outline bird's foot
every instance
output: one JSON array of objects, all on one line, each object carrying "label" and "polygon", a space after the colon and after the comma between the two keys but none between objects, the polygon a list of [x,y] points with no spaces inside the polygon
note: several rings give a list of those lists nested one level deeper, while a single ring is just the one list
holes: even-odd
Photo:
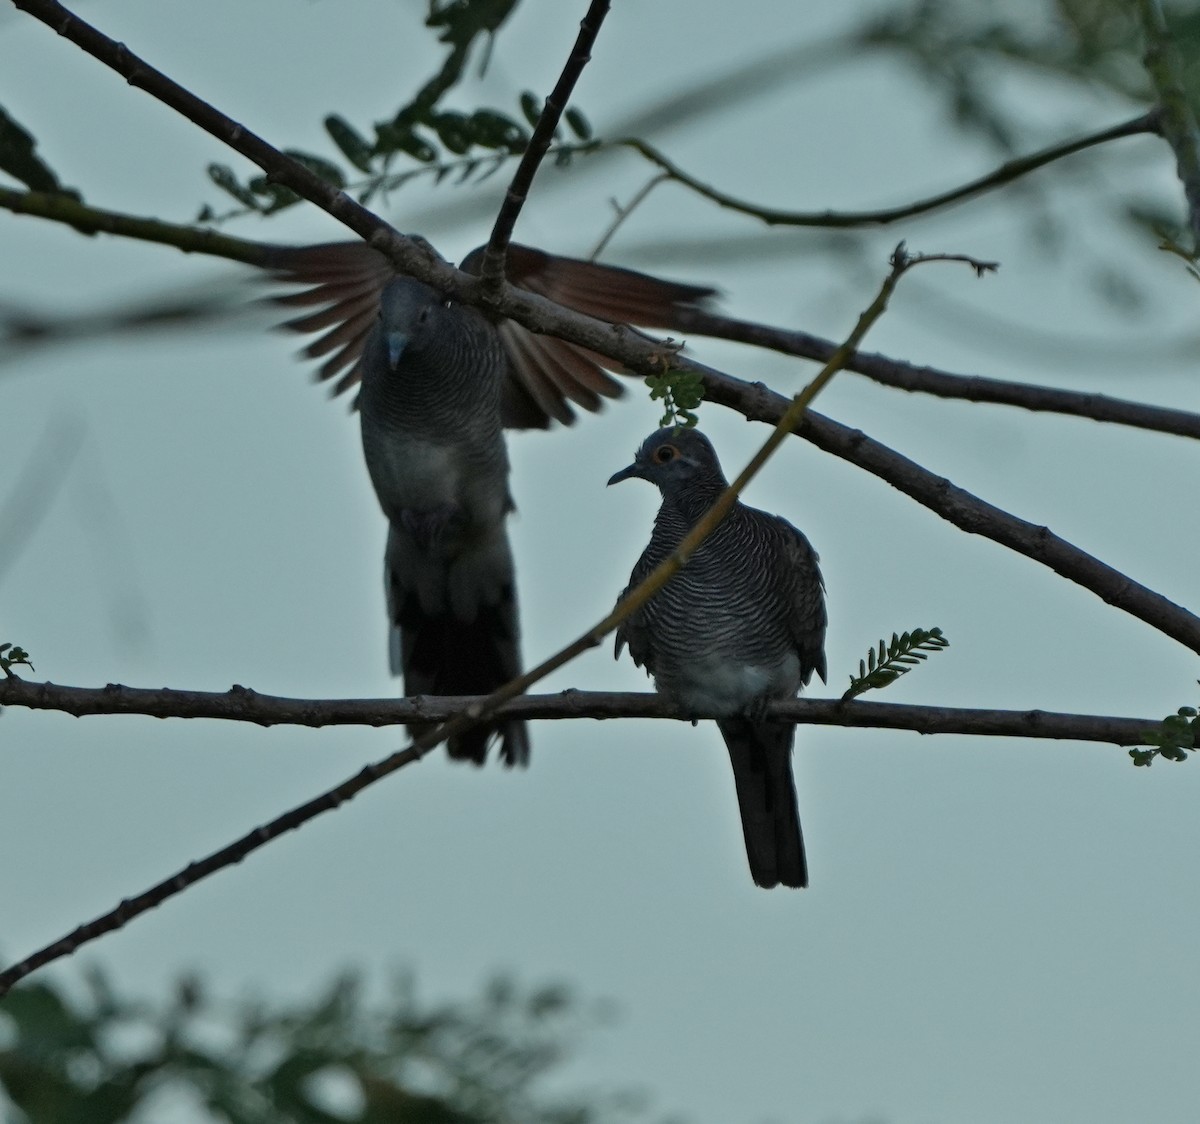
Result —
[{"label": "bird's foot", "polygon": [[741,713],[748,720],[755,723],[763,721],[766,717],[767,708],[773,700],[770,696],[763,695],[754,699],[743,708]]}]

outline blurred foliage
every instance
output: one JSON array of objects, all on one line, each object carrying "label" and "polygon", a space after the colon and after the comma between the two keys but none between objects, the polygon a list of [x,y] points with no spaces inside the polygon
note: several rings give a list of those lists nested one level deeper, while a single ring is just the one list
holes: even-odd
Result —
[{"label": "blurred foliage", "polygon": [[[1066,87],[1103,88],[1143,110],[1153,97],[1142,63],[1143,39],[1136,7],[1123,0],[1014,0],[986,6],[971,0],[902,0],[883,6],[865,4],[854,22],[823,46],[824,56],[850,59],[864,53],[884,54],[902,63],[942,100],[950,120],[963,132],[991,143],[1007,155],[1029,146],[1024,119],[1002,93],[1018,79],[1040,74]],[[447,109],[442,100],[471,76],[471,55],[479,56],[479,73],[485,69],[497,36],[517,7],[518,0],[428,0],[424,22],[445,50],[435,72],[394,113],[366,129],[334,111],[324,121],[334,150],[324,156],[289,148],[288,153],[337,186],[353,185],[365,202],[422,174],[461,183],[485,178],[525,146],[540,103],[532,93],[521,94],[519,115],[502,108]],[[34,136],[0,110],[0,169],[36,191],[68,191],[36,151]],[[1200,0],[1177,0],[1166,9],[1173,44],[1184,63],[1184,82],[1193,103],[1200,106]],[[298,201],[291,192],[258,176],[242,181],[225,165],[212,165],[208,176],[245,209],[270,215]],[[606,147],[579,111],[570,110],[566,119],[574,139],[560,137],[555,152],[559,164],[569,164],[574,155]],[[1128,202],[1126,216],[1135,222],[1163,221],[1162,206],[1144,198]],[[203,222],[222,217],[207,205],[199,215]],[[801,80],[809,68],[795,68],[790,80]]]},{"label": "blurred foliage", "polygon": [[[437,184],[449,178],[455,185],[486,180],[512,158],[523,153],[530,138],[530,128],[502,111],[483,108],[468,114],[422,106],[418,115],[407,118],[401,127],[394,121],[376,124],[374,140],[369,140],[344,118],[333,113],[324,120],[325,129],[343,157],[362,175],[356,179],[334,161],[295,149],[284,152],[339,190],[351,184],[365,206],[378,194],[397,189],[417,176],[431,176]],[[221,216],[205,205],[196,221],[215,221],[252,211],[271,214],[302,201],[300,196],[263,176],[255,176],[242,183],[227,165],[213,164],[207,169],[211,180],[241,203],[244,209]],[[561,128],[550,151],[558,167],[569,165],[575,155],[596,150],[600,142],[592,141],[590,125],[580,110],[572,110],[564,116],[577,140],[564,140]],[[541,105],[530,92],[521,94],[520,107],[530,127],[536,123]],[[399,171],[392,170],[394,161],[404,155],[415,165]],[[401,115],[414,110],[415,102],[401,111]]]},{"label": "blurred foliage", "polygon": [[[754,65],[739,59],[722,72],[705,71],[607,133],[596,133],[581,112],[571,107],[550,153],[559,165],[576,167],[576,155],[609,153],[643,128],[654,134],[698,123],[733,106],[752,115],[754,100],[861,60],[899,64],[931,93],[946,119],[965,139],[994,150],[998,161],[1113,123],[1112,116],[1145,112],[1154,97],[1142,62],[1143,36],[1136,6],[1121,0],[1008,0],[984,6],[973,0],[866,0],[845,6],[846,25],[821,41],[797,26],[795,43],[774,46]],[[378,207],[386,194],[421,176],[446,184],[477,185],[499,171],[524,149],[541,104],[536,94],[522,92],[511,106],[477,105],[470,88],[518,7],[518,0],[427,0],[423,20],[430,34],[431,72],[400,107],[370,125],[334,108],[324,118],[328,151],[286,150],[329,182]],[[1071,235],[1073,262],[1087,274],[1082,283],[1099,301],[1128,316],[1145,309],[1144,282],[1122,251],[1095,231],[1132,227],[1139,241],[1170,245],[1185,244],[1183,194],[1152,175],[1119,184],[1106,174],[1079,175],[1081,169],[1127,167],[1132,147],[1121,143],[1072,158],[1019,181],[1021,210],[1036,247],[1062,261]],[[874,268],[867,234],[815,230],[801,239],[773,227],[769,235],[721,236],[702,230],[689,242],[647,247],[642,260],[704,261],[821,254],[844,267]],[[198,221],[212,222],[248,212],[271,215],[298,202],[295,194],[257,174],[244,179],[228,165],[210,166],[209,179],[237,202],[236,211],[205,204]],[[0,170],[38,189],[64,190],[26,128],[0,117]],[[1165,14],[1193,104],[1200,104],[1200,0],[1174,0]],[[492,210],[492,196],[462,194],[440,206],[446,221]],[[1075,92],[1086,116],[1065,108],[1060,123],[1030,109],[1042,91],[1067,108]],[[1056,175],[1072,177],[1070,207],[1051,207],[1047,189]],[[931,167],[931,187],[954,188]],[[763,136],[767,149],[795,141]],[[1172,159],[1164,145],[1162,167]]]},{"label": "blurred foliage", "polygon": [[[1142,36],[1135,8],[1122,0],[1030,0],[1002,5],[980,5],[972,0],[911,0],[869,10],[826,48],[830,54],[883,53],[900,61],[940,97],[953,124],[962,131],[989,142],[1006,156],[1029,147],[1022,118],[1001,95],[1005,73],[1021,77],[1032,72],[1092,89],[1103,86],[1141,110],[1153,101],[1141,60]],[[464,78],[469,51],[482,38],[490,51],[493,38],[516,6],[516,0],[462,0],[442,6],[431,2],[427,25],[442,30],[440,40],[451,48],[437,73],[386,121],[376,123],[370,135],[339,114],[328,115],[324,125],[348,170],[321,157],[289,151],[339,187],[352,181],[351,169],[365,177],[356,183],[364,202],[423,173],[461,183],[491,175],[510,156],[523,150],[529,132],[507,111],[483,106],[469,113],[438,109],[442,97]],[[1187,64],[1184,77],[1195,104],[1200,104],[1200,0],[1180,0],[1168,12],[1173,41]],[[210,169],[210,177],[246,207],[269,214],[297,200],[290,193],[257,177],[242,185],[226,168]],[[576,142],[561,139],[556,153],[559,164],[569,164],[574,155],[607,147],[577,110],[567,114]],[[1128,205],[1125,216],[1140,224],[1156,206],[1147,199]],[[539,101],[525,92],[520,103],[526,121],[535,121]],[[395,171],[396,160],[421,166]],[[201,217],[212,220],[214,213],[206,208]]]},{"label": "blurred foliage", "polygon": [[63,186],[54,172],[36,152],[36,141],[30,133],[0,107],[0,169],[33,191],[54,194],[67,194],[77,199],[81,198],[78,192]]},{"label": "blurred foliage", "polygon": [[[324,157],[291,148],[284,151],[339,190],[353,181],[361,203],[368,204],[379,193],[396,189],[418,175],[431,175],[438,184],[451,176],[454,183],[480,182],[496,172],[510,157],[523,153],[530,138],[530,128],[507,112],[485,106],[468,113],[438,108],[442,97],[462,80],[471,50],[480,39],[485,43],[480,71],[486,67],[494,37],[517,4],[517,0],[430,0],[426,26],[439,31],[438,41],[450,47],[437,73],[387,120],[375,123],[371,139],[343,116],[334,112],[325,118],[324,127],[337,150],[361,179]],[[249,210],[268,215],[300,202],[300,196],[260,175],[241,182],[228,166],[215,164],[208,167],[209,178]],[[582,144],[563,142],[560,129],[552,152],[559,167],[569,163],[578,150],[590,148],[591,127],[578,109],[566,113],[567,125]],[[542,103],[528,90],[520,95],[520,110],[529,127],[536,123]],[[207,206],[201,210],[197,221],[224,219]],[[403,159],[417,166],[394,172],[393,163]]]},{"label": "blurred foliage", "polygon": [[603,1013],[584,1014],[565,987],[554,985],[523,991],[504,978],[495,979],[475,1002],[426,1006],[417,1002],[411,977],[398,977],[387,1002],[367,1003],[359,979],[346,975],[313,1000],[279,1008],[252,1001],[235,1006],[213,1001],[196,978],[181,979],[169,999],[155,1004],[118,995],[102,972],[90,971],[85,997],[74,997],[52,983],[38,982],[17,987],[0,1004],[0,1117],[8,1124],[92,1124],[164,1118],[251,1124],[597,1124],[628,1120],[641,1113],[637,1099],[626,1094],[565,1099],[548,1097],[540,1087],[568,1059],[581,1032]]}]

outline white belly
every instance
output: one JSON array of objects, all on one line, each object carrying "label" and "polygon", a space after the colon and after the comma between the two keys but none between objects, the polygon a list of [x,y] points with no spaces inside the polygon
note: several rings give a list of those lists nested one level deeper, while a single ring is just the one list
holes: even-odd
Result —
[{"label": "white belly", "polygon": [[723,716],[737,714],[761,698],[792,698],[799,690],[801,683],[799,658],[792,652],[781,663],[771,666],[735,663],[714,657],[690,660],[674,675],[656,675],[655,680],[658,690],[675,701],[682,709],[716,713]]}]

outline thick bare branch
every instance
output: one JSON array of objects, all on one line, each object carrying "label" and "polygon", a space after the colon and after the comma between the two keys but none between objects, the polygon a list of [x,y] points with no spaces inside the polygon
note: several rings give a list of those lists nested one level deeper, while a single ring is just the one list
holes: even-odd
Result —
[{"label": "thick bare branch", "polygon": [[[85,688],[22,680],[16,676],[0,679],[0,705],[63,712],[79,717],[98,715],[140,715],[158,718],[217,719],[267,726],[290,725],[314,728],[348,725],[388,727],[413,721],[445,721],[482,703],[483,697],[419,697],[399,699],[300,699],[268,695],[237,685],[224,692],[136,688],[112,683],[102,688]],[[927,734],[958,734],[1098,742],[1123,746],[1146,744],[1145,733],[1159,725],[1157,720],[1128,717],[899,704],[802,698],[769,703],[766,714],[805,725],[904,730]],[[502,718],[551,721],[631,718],[687,721],[716,718],[716,713],[681,714],[658,694],[594,692],[570,689],[557,694],[521,696],[502,705],[495,714]]]}]

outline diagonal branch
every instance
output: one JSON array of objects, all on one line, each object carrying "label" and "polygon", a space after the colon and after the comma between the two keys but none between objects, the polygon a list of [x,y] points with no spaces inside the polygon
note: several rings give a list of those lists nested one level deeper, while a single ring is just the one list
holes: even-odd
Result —
[{"label": "diagonal branch", "polygon": [[[1052,533],[1048,527],[1033,524],[990,504],[858,431],[810,411],[793,432],[822,449],[874,474],[962,530],[989,538],[1039,563],[1200,654],[1200,617]],[[761,384],[748,384],[689,361],[686,367],[704,372],[708,398],[730,407],[749,419],[774,424],[785,414],[789,400]]]},{"label": "diagonal branch", "polygon": [[400,271],[457,296],[456,286],[465,280],[476,282],[446,265],[423,239],[406,238],[343,192],[326,182],[302,164],[286,156],[251,131],[225,115],[141,59],[121,43],[116,42],[69,11],[57,0],[11,0],[15,7],[28,13],[122,76],[129,85],[145,91],[260,167],[270,181],[280,183],[317,205],[386,255]]},{"label": "diagonal branch", "polygon": [[610,6],[609,0],[591,0],[588,10],[580,24],[580,30],[570,55],[552,92],[546,99],[528,144],[515,172],[497,216],[481,262],[480,272],[483,294],[497,295],[504,281],[507,249],[518,217],[527,197],[535,175],[552,142],[560,120],[583,69],[590,60],[592,48]]},{"label": "diagonal branch", "polygon": [[[97,715],[140,715],[158,718],[213,719],[250,723],[266,727],[284,725],[314,728],[350,725],[381,728],[411,722],[445,721],[484,702],[483,696],[362,699],[300,699],[268,695],[239,686],[223,692],[136,688],[114,684],[97,689],[28,681],[13,675],[0,679],[0,705],[67,713],[77,717]],[[800,724],[913,731],[925,734],[957,734],[1097,742],[1125,746],[1150,744],[1144,736],[1159,725],[1158,720],[1129,717],[850,701],[804,698],[769,702],[765,714]],[[615,719],[628,718],[687,721],[719,717],[701,712],[681,714],[662,696],[649,693],[598,692],[570,689],[556,694],[519,696],[496,709],[497,718],[533,720]]]}]

